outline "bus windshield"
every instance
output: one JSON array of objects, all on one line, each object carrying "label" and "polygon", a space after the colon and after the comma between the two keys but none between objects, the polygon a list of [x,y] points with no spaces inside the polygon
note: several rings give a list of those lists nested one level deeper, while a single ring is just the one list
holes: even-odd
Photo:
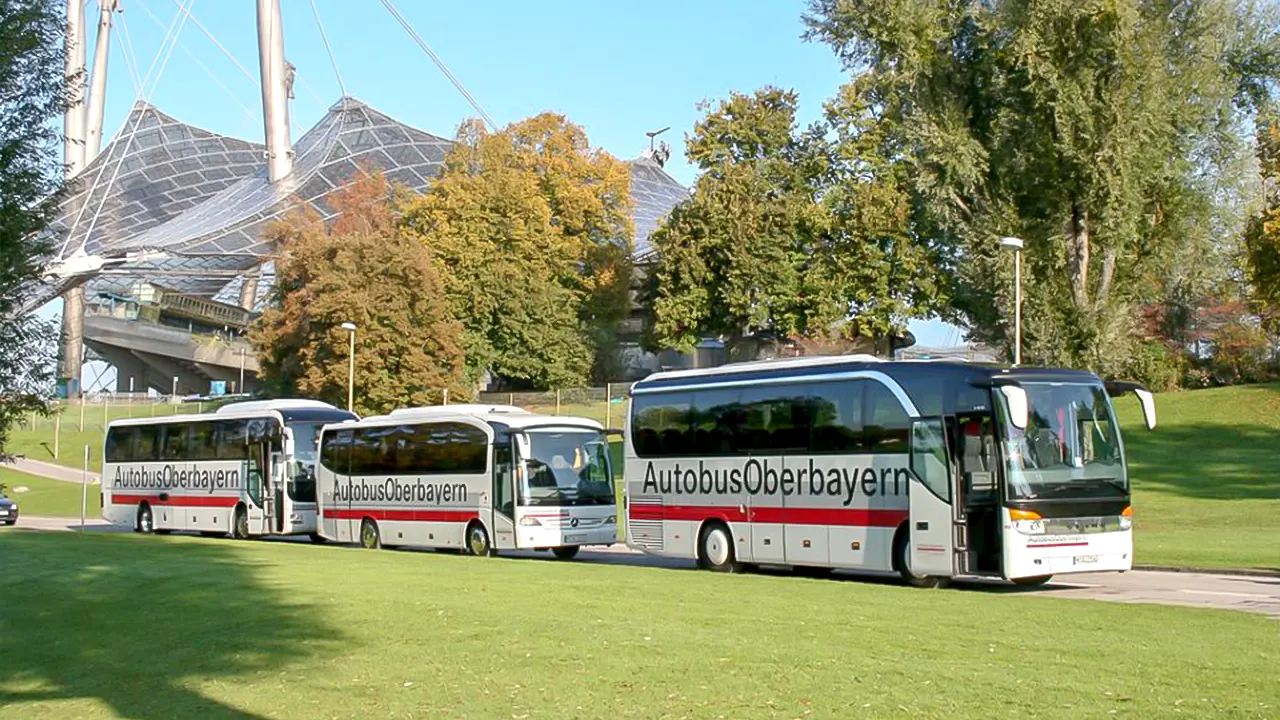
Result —
[{"label": "bus windshield", "polygon": [[301,502],[315,502],[315,468],[318,452],[318,434],[324,422],[291,422],[286,425],[291,430],[293,438],[293,456],[289,459],[289,492],[291,499]]},{"label": "bus windshield", "polygon": [[608,454],[608,443],[603,433],[592,430],[540,430],[530,432],[530,457],[525,460],[525,469],[520,484],[520,505],[552,505],[579,506],[586,505],[610,505],[615,503],[614,489]]},{"label": "bus windshield", "polygon": [[1045,383],[1024,383],[1029,405],[1027,428],[1021,431],[1005,422],[1005,461],[1008,474],[1008,490],[1010,500],[1116,498],[1128,495],[1128,481],[1123,462],[1116,423],[1108,397],[1100,385]]}]

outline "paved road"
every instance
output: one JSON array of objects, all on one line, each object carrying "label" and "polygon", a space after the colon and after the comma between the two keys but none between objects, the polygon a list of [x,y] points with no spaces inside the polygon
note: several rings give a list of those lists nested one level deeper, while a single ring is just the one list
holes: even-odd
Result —
[{"label": "paved road", "polygon": [[[1156,604],[1234,610],[1255,613],[1280,621],[1280,577],[1257,577],[1196,573],[1145,571],[1133,571],[1123,574],[1081,574],[1034,589],[1016,588],[1005,584],[979,581],[965,581],[954,584],[958,590],[999,593],[1023,593],[1037,596],[1088,599],[1131,604]],[[606,549],[591,549],[580,552],[579,561],[609,564],[669,568],[675,570],[695,568],[691,561],[657,558],[632,551],[621,545]],[[79,520],[27,516],[20,519],[17,527],[40,530],[69,531],[79,529]],[[897,583],[896,576],[836,573],[831,581]],[[129,531],[93,518],[86,521],[86,530],[124,533]],[[520,552],[512,554],[556,562],[549,553]],[[3,528],[0,537],[13,529]]]},{"label": "paved road", "polygon": [[[63,466],[52,463],[19,457],[14,459],[12,463],[4,465],[21,472],[50,479],[78,483],[83,481],[83,470]],[[90,470],[88,477],[89,482],[95,484],[100,481],[99,474]]]}]

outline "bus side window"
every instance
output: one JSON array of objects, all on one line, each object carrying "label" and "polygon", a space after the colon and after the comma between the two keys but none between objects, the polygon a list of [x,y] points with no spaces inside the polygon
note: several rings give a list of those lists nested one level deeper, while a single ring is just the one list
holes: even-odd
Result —
[{"label": "bus side window", "polygon": [[907,453],[910,430],[910,418],[897,397],[880,382],[869,382],[866,389],[865,398],[866,405],[863,416],[866,420],[864,431],[865,448],[870,452],[895,453]]}]

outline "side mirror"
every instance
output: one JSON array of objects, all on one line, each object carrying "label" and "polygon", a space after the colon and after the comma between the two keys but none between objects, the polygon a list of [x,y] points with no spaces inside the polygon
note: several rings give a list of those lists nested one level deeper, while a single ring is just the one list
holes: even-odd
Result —
[{"label": "side mirror", "polygon": [[1156,410],[1153,394],[1148,390],[1141,388],[1135,388],[1134,391],[1140,401],[1146,426],[1150,431],[1155,429],[1157,422]]},{"label": "side mirror", "polygon": [[1012,426],[1023,431],[1028,425],[1029,403],[1027,394],[1024,388],[1014,385],[999,385],[1000,391],[1005,398]]}]

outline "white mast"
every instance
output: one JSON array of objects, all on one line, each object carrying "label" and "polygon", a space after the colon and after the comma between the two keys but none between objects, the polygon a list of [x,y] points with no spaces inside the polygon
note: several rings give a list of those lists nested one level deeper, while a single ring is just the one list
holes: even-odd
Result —
[{"label": "white mast", "polygon": [[[65,72],[70,88],[70,102],[64,114],[64,154],[65,176],[69,181],[82,171],[86,161],[84,88],[86,59],[84,37],[84,0],[67,0],[65,50]],[[76,286],[63,295],[58,381],[65,384],[67,398],[80,395],[80,380],[82,376],[84,291],[82,286]]]},{"label": "white mast", "polygon": [[104,118],[105,96],[111,32],[112,15],[117,9],[117,0],[99,0],[100,12],[89,96],[84,165],[91,163],[101,150]]},{"label": "white mast", "polygon": [[292,79],[285,60],[280,0],[258,0],[257,9],[261,81],[268,162],[268,178],[274,183],[289,175],[292,170],[293,156],[289,133],[289,118],[288,97]]}]

